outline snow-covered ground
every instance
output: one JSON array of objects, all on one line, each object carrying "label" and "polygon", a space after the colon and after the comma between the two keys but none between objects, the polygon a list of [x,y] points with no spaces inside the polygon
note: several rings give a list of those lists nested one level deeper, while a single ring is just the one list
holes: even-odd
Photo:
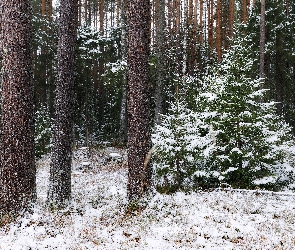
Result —
[{"label": "snow-covered ground", "polygon": [[[24,219],[19,219],[17,223],[8,225],[0,229],[0,249],[6,250],[47,249],[102,249],[106,250],[119,249],[155,249],[159,250],[184,249],[295,249],[295,196],[283,194],[262,194],[250,192],[235,192],[220,190],[187,194],[179,193],[172,195],[156,194],[149,203],[148,207],[136,215],[126,214],[126,188],[127,174],[125,161],[113,159],[110,153],[123,154],[123,152],[112,148],[82,157],[88,159],[75,159],[72,177],[73,190],[73,202],[71,206],[62,211],[51,212],[44,206],[49,173],[49,161],[48,157],[43,158],[38,165],[37,181],[38,201],[34,213],[26,215]],[[82,164],[88,161],[92,164]]]}]

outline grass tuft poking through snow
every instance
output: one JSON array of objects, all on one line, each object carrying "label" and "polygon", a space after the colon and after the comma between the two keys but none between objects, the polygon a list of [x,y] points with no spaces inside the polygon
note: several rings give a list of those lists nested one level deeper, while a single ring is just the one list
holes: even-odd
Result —
[{"label": "grass tuft poking through snow", "polygon": [[[126,214],[127,205],[126,194],[127,171],[126,166],[126,153],[112,148],[107,152],[91,152],[91,167],[83,168],[78,160],[74,162],[72,177],[73,201],[69,207],[61,211],[49,211],[45,206],[49,172],[49,156],[40,159],[37,176],[38,201],[33,214],[27,214],[15,223],[6,225],[0,229],[0,249],[6,250],[47,249],[67,249],[71,250],[90,249],[155,249],[159,250],[178,249],[295,249],[295,196],[283,194],[246,192],[216,190],[212,192],[202,192],[186,194],[180,192],[170,195],[156,194],[145,209],[134,215]],[[104,160],[110,153],[117,153],[123,156],[123,162],[116,162]]]}]

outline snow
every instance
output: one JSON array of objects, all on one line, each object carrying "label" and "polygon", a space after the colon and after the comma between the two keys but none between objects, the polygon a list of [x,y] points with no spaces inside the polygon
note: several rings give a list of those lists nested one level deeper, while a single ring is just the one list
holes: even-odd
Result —
[{"label": "snow", "polygon": [[[50,160],[48,156],[43,158],[38,162],[37,181],[38,200],[33,214],[26,214],[15,223],[6,225],[0,228],[0,249],[6,250],[45,249],[139,249],[270,249],[295,249],[295,233],[294,229],[295,217],[295,193],[287,193],[261,192],[242,190],[219,189],[209,192],[184,193],[178,192],[172,195],[156,194],[148,203],[146,208],[133,215],[125,212],[127,204],[126,193],[127,173],[124,151],[115,151],[113,147],[110,151],[122,155],[125,160],[114,168],[114,163],[109,162],[99,159],[100,152],[92,153],[92,168],[84,171],[72,171],[72,187],[73,197],[71,205],[62,211],[50,211],[45,205],[48,182]],[[109,151],[105,150],[105,157],[109,156]]]}]

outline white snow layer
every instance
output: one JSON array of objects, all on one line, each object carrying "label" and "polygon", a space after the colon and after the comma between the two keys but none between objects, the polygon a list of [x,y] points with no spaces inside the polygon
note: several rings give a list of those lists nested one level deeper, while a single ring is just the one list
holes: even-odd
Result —
[{"label": "white snow layer", "polygon": [[49,160],[47,159],[40,164],[37,175],[38,202],[33,214],[28,214],[14,224],[10,224],[0,228],[0,249],[6,250],[47,249],[101,249],[105,250],[120,249],[155,249],[159,250],[178,249],[295,249],[295,197],[288,193],[258,193],[243,191],[218,190],[211,192],[202,192],[186,194],[179,192],[173,195],[156,194],[149,203],[147,208],[135,215],[126,214],[126,191],[127,171],[121,166],[111,170],[106,166],[93,163],[93,168],[86,171],[74,171],[72,175],[73,202],[66,210],[51,212],[45,208],[46,191],[48,183],[48,169]]}]

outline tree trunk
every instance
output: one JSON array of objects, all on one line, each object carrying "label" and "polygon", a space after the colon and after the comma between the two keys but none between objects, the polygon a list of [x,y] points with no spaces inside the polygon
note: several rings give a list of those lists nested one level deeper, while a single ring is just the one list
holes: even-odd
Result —
[{"label": "tree trunk", "polygon": [[205,0],[200,0],[200,22],[199,20],[200,26],[200,30],[199,39],[199,43],[202,44],[203,42],[203,1]]},{"label": "tree trunk", "polygon": [[235,4],[235,0],[230,0],[229,5],[229,32],[228,34],[229,38],[233,38],[234,30],[234,16]]},{"label": "tree trunk", "polygon": [[242,23],[245,24],[246,24],[247,20],[247,0],[243,0],[242,13]]},{"label": "tree trunk", "polygon": [[[259,71],[259,75],[261,79],[265,78],[264,66],[265,62],[265,0],[261,0],[261,10],[260,27],[260,62]],[[261,87],[263,87],[262,85]]]},{"label": "tree trunk", "polygon": [[128,122],[128,182],[127,186],[129,203],[137,203],[142,196],[147,192],[151,184],[151,170],[149,164],[145,167],[144,160],[151,147],[150,126],[151,114],[150,100],[149,67],[148,63],[150,39],[149,35],[150,23],[150,6],[149,1],[137,0],[129,0],[127,13],[128,23],[128,40],[127,51],[128,79],[128,98],[127,102]]},{"label": "tree trunk", "polygon": [[36,197],[36,174],[34,154],[33,90],[32,75],[31,40],[31,25],[30,0],[2,0],[0,4],[1,19],[1,53],[3,57],[2,62],[2,114],[1,149],[0,186],[0,215],[9,214],[15,215],[22,211],[30,208],[31,203],[35,201]]},{"label": "tree trunk", "polygon": [[221,5],[220,1],[222,0],[217,0],[216,18],[216,47],[218,58],[218,62],[220,62],[222,58],[222,53],[221,36]]},{"label": "tree trunk", "polygon": [[48,195],[48,202],[58,207],[63,207],[71,199],[71,168],[73,129],[74,80],[75,64],[75,50],[77,34],[78,10],[78,0],[60,0],[59,34],[58,49],[57,82],[56,87],[55,114],[53,137],[53,143],[50,170],[50,183]]},{"label": "tree trunk", "polygon": [[42,0],[42,9],[41,7],[42,11],[42,13],[41,11],[43,18],[46,14],[46,0]]},{"label": "tree trunk", "polygon": [[82,4],[81,0],[79,0],[78,4],[79,8],[78,13],[78,23],[80,27],[82,23],[82,22],[81,18],[82,20]]},{"label": "tree trunk", "polygon": [[52,0],[49,0],[49,21],[52,22],[53,15],[53,11]]},{"label": "tree trunk", "polygon": [[[126,88],[127,82],[127,74],[125,70],[122,81],[122,88],[121,86],[122,92],[121,104],[120,115],[120,143],[124,145],[127,141],[127,111],[126,107],[127,101],[127,92]],[[121,37],[121,45],[122,43],[121,52],[121,57],[124,62],[126,59],[126,46],[127,41],[126,36],[127,23],[126,18],[126,0],[121,0],[121,24],[122,28]]]},{"label": "tree trunk", "polygon": [[213,49],[213,10],[214,12],[213,7],[213,0],[209,0],[207,4],[208,8],[208,42],[210,49]]},{"label": "tree trunk", "polygon": [[157,58],[157,68],[156,72],[157,76],[156,75],[157,82],[156,80],[155,97],[155,124],[160,124],[161,120],[161,115],[163,112],[163,92],[162,92],[164,81],[164,61],[165,39],[165,0],[158,0],[157,23],[156,28],[157,26],[156,35],[156,46],[157,52],[156,50]]}]

